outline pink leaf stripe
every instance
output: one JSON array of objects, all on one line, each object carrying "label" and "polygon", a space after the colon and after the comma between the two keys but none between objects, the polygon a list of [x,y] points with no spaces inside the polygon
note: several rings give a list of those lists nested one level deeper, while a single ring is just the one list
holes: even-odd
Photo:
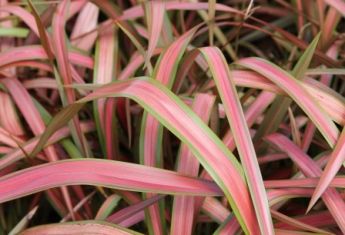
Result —
[{"label": "pink leaf stripe", "polygon": [[15,107],[9,95],[5,93],[0,91],[0,113],[7,114],[5,115],[0,115],[0,126],[7,130],[7,131],[13,135],[19,136],[24,135],[24,132],[18,117],[16,113]]},{"label": "pink leaf stripe", "polygon": [[[207,10],[209,7],[208,3],[202,2],[189,2],[171,1],[167,1],[165,4],[165,9],[168,10]],[[132,19],[140,17],[144,15],[144,11],[140,5],[138,5],[126,10],[125,10],[121,16],[118,18],[121,20],[125,20]],[[238,10],[222,4],[215,4],[215,10],[220,11],[224,11],[230,13],[244,14],[242,12]]]},{"label": "pink leaf stripe", "polygon": [[[307,155],[298,147],[293,143],[286,137],[280,134],[272,134],[265,138],[280,150],[286,152],[291,159],[296,163],[306,177],[320,177],[322,172],[318,165]],[[323,200],[331,213],[334,217],[343,233],[345,232],[345,214],[343,213],[345,210],[345,204],[339,193],[333,188],[328,188],[325,192],[322,197]]]},{"label": "pink leaf stripe", "polygon": [[[23,149],[17,148],[10,152],[0,158],[0,170],[24,158],[25,156],[22,150],[23,150],[27,153],[30,153],[35,147],[39,141],[40,136],[36,136],[38,137],[33,138],[25,143],[23,143],[21,147]],[[49,145],[69,136],[70,134],[70,129],[66,127],[64,127],[52,135],[45,145],[45,146],[49,146]],[[81,128],[83,132],[87,133],[95,130],[93,123],[89,122],[81,122]],[[1,136],[1,131],[0,133],[0,138]],[[17,145],[14,147],[18,147]]]},{"label": "pink leaf stripe", "polygon": [[[96,51],[96,56],[94,74],[94,84],[104,84],[109,83],[112,81],[114,73],[114,62],[115,36],[115,32],[114,27],[110,26],[100,33]],[[106,132],[105,125],[105,115],[106,99],[101,99],[95,102],[95,110],[96,120],[99,120],[100,129],[102,130],[103,134]]]},{"label": "pink leaf stripe", "polygon": [[334,149],[325,169],[321,176],[317,186],[309,204],[308,209],[309,210],[316,202],[324,192],[332,181],[344,162],[345,158],[345,127],[344,127],[342,132]]},{"label": "pink leaf stripe", "polygon": [[[68,0],[63,0],[57,7],[53,17],[52,27],[53,37],[54,37],[53,44],[55,52],[56,59],[58,67],[59,73],[62,79],[62,84],[65,85],[64,89],[66,97],[66,99],[62,93],[61,96],[63,105],[70,104],[74,102],[76,98],[75,91],[71,88],[66,86],[71,85],[73,81],[72,74],[72,68],[69,62],[67,46],[65,31],[65,21],[67,16],[68,8]],[[85,156],[88,156],[88,151],[85,139],[81,131],[79,117],[75,116],[72,121],[70,126],[72,130],[72,135],[74,140],[78,146]]]},{"label": "pink leaf stripe", "polygon": [[[23,115],[30,128],[35,135],[39,135],[43,133],[45,129],[45,125],[41,117],[32,100],[30,95],[27,91],[17,79],[13,78],[9,79],[2,79],[1,82],[6,86],[15,102],[18,107]],[[55,161],[59,159],[53,147],[48,147],[45,151],[47,156],[50,161]]]},{"label": "pink leaf stripe", "polygon": [[123,209],[115,213],[107,218],[107,221],[111,222],[115,224],[119,224],[129,218],[141,211],[142,211],[149,206],[155,203],[164,198],[164,196],[162,195],[156,195],[148,199],[137,203]]},{"label": "pink leaf stripe", "polygon": [[212,196],[218,196],[222,194],[218,187],[214,184],[210,182],[180,175],[174,172],[135,164],[106,160],[78,159],[80,160],[66,160],[49,163],[24,169],[7,175],[0,178],[0,203],[40,191],[59,186],[68,185],[94,185],[134,191],[153,192],[169,194],[182,194]]},{"label": "pink leaf stripe", "polygon": [[[14,78],[10,79],[3,79],[2,81],[8,89],[16,103],[19,108],[24,116],[28,124],[35,135],[39,135],[43,133],[45,129],[45,125],[29,94],[28,92],[17,79]],[[56,152],[54,146],[48,146],[44,151],[49,161],[57,161],[58,157]],[[72,212],[72,204],[67,188],[63,187],[62,186],[61,190],[69,211]],[[73,213],[72,213],[73,219],[74,217]]]},{"label": "pink leaf stripe", "polygon": [[95,221],[89,220],[91,221],[83,221],[63,223],[55,224],[43,225],[31,228],[24,231],[19,234],[26,235],[46,235],[67,234],[94,234],[111,235],[115,234],[120,235],[143,235],[133,231],[119,226],[114,224],[102,221]]},{"label": "pink leaf stripe", "polygon": [[323,110],[315,101],[307,91],[302,87],[300,82],[295,79],[289,74],[278,67],[262,59],[258,58],[247,58],[239,60],[236,64],[252,69],[266,77],[286,92],[305,112],[318,128],[330,146],[334,146],[339,134],[339,131],[333,122],[329,117]]},{"label": "pink leaf stripe", "polygon": [[[161,160],[162,133],[163,129],[159,122],[152,116],[145,113],[142,122],[142,128],[140,142],[140,149],[141,159],[145,165],[152,166],[156,166]],[[171,44],[163,55],[161,60],[155,72],[154,77],[164,85],[170,88],[174,81],[178,63],[197,28],[195,27],[178,38],[175,42]],[[158,206],[157,204],[148,208],[151,217],[150,221],[157,221],[154,223],[152,222],[154,234],[162,234],[162,227],[159,222],[162,215],[160,215]],[[164,7],[163,3],[157,3],[151,6],[153,12],[161,7]],[[161,19],[155,19],[163,21],[163,14]],[[153,195],[147,195],[148,198]],[[154,5],[158,4],[158,6]],[[153,16],[152,20],[154,20]]]},{"label": "pink leaf stripe", "polygon": [[[195,198],[186,196],[177,196],[174,198],[173,207],[171,227],[171,234],[192,234],[192,230],[194,222],[195,208]],[[179,173],[180,173],[194,177],[197,177],[199,172],[199,163],[197,159],[192,155],[192,153],[185,144],[182,144],[179,151],[179,156],[177,169]],[[193,111],[207,124],[209,120],[212,109],[215,101],[215,97],[207,94],[197,94],[194,101],[193,106]]]},{"label": "pink leaf stripe", "polygon": [[[96,31],[93,32],[84,36],[83,34],[87,33],[92,30],[96,30],[99,13],[99,8],[89,1],[81,10],[79,14],[70,37],[71,37],[71,44],[77,47],[86,51],[89,51],[92,47],[97,37],[98,32]],[[79,38],[76,37],[81,37]]]},{"label": "pink leaf stripe", "polygon": [[[299,187],[312,188],[316,187],[320,179],[318,178],[301,178],[303,179],[298,179],[278,180],[270,180],[264,181],[264,184],[267,189],[272,188],[290,188]],[[332,181],[330,182],[329,186],[334,187],[345,188],[345,177],[334,177]]]},{"label": "pink leaf stripe", "polygon": [[27,11],[21,7],[17,6],[9,5],[3,6],[3,4],[0,8],[0,12],[2,11],[10,13],[17,16],[39,37],[40,36],[39,33],[36,23],[35,18]]},{"label": "pink leaf stripe", "polygon": [[[18,47],[7,50],[1,53],[0,54],[0,67],[4,67],[5,66],[13,63],[17,63],[22,61],[35,60],[47,60],[48,58],[46,53],[42,46],[24,46],[22,47]],[[88,68],[93,68],[93,60],[89,57],[81,54],[77,52],[68,52],[68,58],[70,62],[78,65],[84,66]]]},{"label": "pink leaf stripe", "polygon": [[[67,11],[67,1],[63,0],[58,6],[55,12],[52,23],[53,35],[54,40],[53,41],[54,49],[59,70],[62,80],[64,85],[71,85],[72,81],[71,68],[70,68],[67,54],[67,50],[64,26],[65,28],[65,19]],[[72,103],[75,99],[75,95],[74,91],[70,88],[65,88],[68,103]]]},{"label": "pink leaf stripe", "polygon": [[251,202],[241,167],[235,158],[232,154],[215,134],[179,99],[170,91],[158,82],[154,80],[146,78],[141,78],[112,83],[102,87],[76,103],[66,108],[56,115],[33,152],[37,153],[41,148],[50,135],[63,125],[76,113],[82,108],[82,104],[99,98],[112,97],[127,97],[132,99],[141,105],[147,111],[156,118],[166,127],[186,144],[215,181],[221,188],[226,196],[236,216],[244,231],[249,232],[253,232],[258,231],[258,226],[253,206]]},{"label": "pink leaf stripe", "polygon": [[145,62],[145,66],[147,66],[150,64],[150,60],[152,56],[153,52],[156,47],[162,31],[163,22],[164,18],[165,6],[165,2],[163,1],[151,1],[147,3],[146,4],[146,15],[149,33],[149,44],[146,55]]},{"label": "pink leaf stripe", "polygon": [[210,67],[211,72],[214,78],[227,115],[228,120],[236,143],[236,146],[239,152],[246,176],[250,191],[262,234],[274,234],[273,223],[271,217],[267,198],[260,170],[255,151],[239,99],[233,82],[231,78],[227,62],[219,49],[214,47],[201,48],[200,51],[204,56]]}]

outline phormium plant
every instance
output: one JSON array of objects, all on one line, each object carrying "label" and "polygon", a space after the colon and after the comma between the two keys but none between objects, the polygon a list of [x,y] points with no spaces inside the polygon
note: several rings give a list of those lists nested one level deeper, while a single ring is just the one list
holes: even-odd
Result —
[{"label": "phormium plant", "polygon": [[274,0],[201,1],[77,0],[1,0],[0,8],[0,234],[50,235],[57,234],[255,234],[345,234],[345,168],[345,81],[345,2],[341,0]]}]

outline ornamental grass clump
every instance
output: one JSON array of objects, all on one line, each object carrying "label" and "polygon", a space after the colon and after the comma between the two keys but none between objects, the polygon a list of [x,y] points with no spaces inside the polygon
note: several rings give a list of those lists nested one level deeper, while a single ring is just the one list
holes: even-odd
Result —
[{"label": "ornamental grass clump", "polygon": [[339,0],[285,1],[176,1],[125,1],[83,0],[35,1],[3,0],[0,6],[0,234],[48,235],[59,234],[185,234],[345,234],[345,196],[344,192],[345,126],[345,3]]}]

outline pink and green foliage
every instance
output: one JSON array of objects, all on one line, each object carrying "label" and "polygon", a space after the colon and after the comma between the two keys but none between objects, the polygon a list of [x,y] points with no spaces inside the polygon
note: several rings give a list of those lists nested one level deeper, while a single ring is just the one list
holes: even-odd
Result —
[{"label": "pink and green foliage", "polygon": [[345,4],[342,0],[280,1],[166,1],[42,0],[0,0],[0,234],[215,234],[345,234],[345,164],[345,17]]}]

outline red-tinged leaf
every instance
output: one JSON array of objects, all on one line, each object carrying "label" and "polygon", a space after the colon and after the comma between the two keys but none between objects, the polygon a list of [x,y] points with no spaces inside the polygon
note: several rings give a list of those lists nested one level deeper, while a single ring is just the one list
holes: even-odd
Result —
[{"label": "red-tinged leaf", "polygon": [[[67,49],[65,31],[65,20],[68,9],[67,6],[68,2],[67,0],[63,0],[58,6],[56,10],[54,15],[52,24],[53,34],[53,39],[54,37],[53,43],[55,51],[56,59],[60,75],[62,79],[63,85],[71,85],[73,80],[72,81],[71,69],[69,65],[69,60],[67,54]],[[68,104],[74,102],[75,98],[75,94],[73,89],[69,88],[65,88],[66,95]]]},{"label": "red-tinged leaf", "polygon": [[339,11],[344,17],[345,15],[345,2],[341,0],[326,0],[324,1],[335,9]]},{"label": "red-tinged leaf", "polygon": [[[54,76],[58,80],[62,79],[59,83],[63,84],[64,88],[60,90],[60,96],[63,106],[74,102],[76,98],[75,92],[71,87],[67,87],[73,83],[72,75],[72,71],[68,56],[67,43],[65,32],[65,21],[67,16],[69,0],[62,0],[58,5],[54,14],[53,18],[52,27],[53,43],[59,75]],[[86,157],[89,156],[89,151],[86,140],[81,131],[80,123],[79,119],[76,115],[70,124],[71,132],[73,138],[80,150]]]},{"label": "red-tinged leaf", "polygon": [[[5,79],[1,80],[5,85],[11,94],[16,104],[25,118],[28,124],[35,135],[39,135],[43,133],[45,129],[45,125],[29,94],[28,92],[21,84],[16,78],[12,78],[10,79]],[[48,146],[44,151],[49,161],[57,161],[58,157],[56,152],[54,146]],[[63,187],[61,189],[68,208],[71,213],[72,211],[72,203],[68,193],[67,188]],[[74,218],[73,212],[72,214],[73,218]]]},{"label": "red-tinged leaf", "polygon": [[[90,2],[89,2],[85,4],[85,5],[82,9],[78,15],[78,17],[72,31],[71,36],[71,44],[79,48],[80,49],[87,51],[91,50],[91,49],[94,44],[98,34],[96,30],[99,13],[99,10],[97,6]],[[90,33],[88,33],[92,31],[94,32]]]},{"label": "red-tinged leaf", "polygon": [[242,59],[236,62],[236,64],[252,69],[266,77],[282,89],[299,105],[318,128],[330,146],[333,147],[339,134],[339,131],[333,122],[329,117],[305,89],[301,86],[300,82],[295,79],[289,74],[278,67],[262,59],[258,58],[245,58],[247,59]]},{"label": "red-tinged leaf", "polygon": [[222,53],[218,48],[210,47],[199,49],[204,56],[210,67],[210,69],[218,89],[218,91],[222,100],[227,117],[229,123],[232,131],[241,160],[249,187],[260,228],[261,234],[274,234],[273,223],[270,214],[268,202],[260,170],[255,151],[243,112],[234,83],[231,77],[228,65]]},{"label": "red-tinged leaf", "polygon": [[54,118],[39,142],[34,151],[35,152],[39,151],[52,133],[71,118],[82,107],[83,103],[100,98],[111,97],[127,97],[132,99],[141,105],[147,111],[156,118],[186,144],[189,146],[193,153],[223,191],[227,198],[236,216],[244,231],[249,232],[257,231],[258,227],[254,211],[244,179],[242,170],[238,162],[232,154],[212,131],[180,100],[170,91],[155,80],[144,78],[111,83],[98,89],[80,101],[75,105],[71,105],[62,111]]},{"label": "red-tinged leaf", "polygon": [[[73,211],[74,212],[76,212],[85,204],[93,197],[96,192],[97,191],[94,191],[92,192],[86,196],[85,196],[74,206]],[[60,221],[60,223],[66,222],[66,221],[70,220],[73,216],[70,211],[68,214],[63,217]]]},{"label": "red-tinged leaf", "polygon": [[38,79],[34,79],[23,81],[22,83],[25,88],[28,89],[46,88],[51,89],[58,89],[58,86],[56,80],[52,78],[36,78]]},{"label": "red-tinged leaf", "polygon": [[278,203],[287,199],[302,197],[307,197],[311,196],[313,191],[312,189],[298,188],[294,188],[292,189],[285,189],[269,190],[267,196],[268,196],[270,205],[272,206]]},{"label": "red-tinged leaf", "polygon": [[227,219],[223,221],[223,222],[214,233],[214,235],[235,235],[238,231],[240,227],[236,219],[231,215],[229,215]]},{"label": "red-tinged leaf", "polygon": [[[209,4],[205,2],[189,2],[171,1],[167,1],[165,4],[165,9],[168,10],[188,10],[192,11],[199,10],[208,10],[209,6]],[[122,12],[124,13],[118,18],[122,20],[127,20],[136,18],[140,17],[144,15],[144,11],[140,5],[137,5],[133,7],[126,10]],[[221,4],[215,4],[215,10],[218,11],[222,11],[230,13],[234,13],[242,15],[244,14],[240,11],[234,8]]]},{"label": "red-tinged leaf", "polygon": [[[322,106],[322,107],[337,123],[341,124],[345,124],[345,108],[344,101],[343,97],[339,97],[339,95],[325,86],[318,82],[313,79],[306,78],[303,82],[300,83],[308,92],[313,98],[317,100],[318,104]],[[263,89],[269,91],[279,94],[287,94],[276,85],[267,79],[255,73],[244,71],[233,71],[233,76],[237,86],[242,86]]]},{"label": "red-tinged leaf", "polygon": [[[5,85],[12,97],[25,119],[30,128],[35,135],[39,135],[43,133],[45,129],[45,125],[41,117],[32,100],[30,95],[27,91],[17,79],[12,78],[10,79],[2,79],[1,82]],[[53,147],[50,147],[45,150],[47,156],[50,161],[54,161],[58,160],[57,155]]]},{"label": "red-tinged leaf", "polygon": [[20,136],[24,135],[24,132],[17,114],[15,108],[15,107],[9,95],[5,93],[0,91],[0,113],[3,115],[0,115],[0,126],[2,127],[10,133],[15,136]]},{"label": "red-tinged leaf", "polygon": [[[295,145],[286,137],[280,134],[271,134],[265,138],[276,147],[280,150],[287,153],[290,158],[296,163],[306,177],[320,177],[322,172],[319,166],[307,155],[299,148]],[[324,193],[322,197],[323,200],[336,221],[341,230],[345,233],[345,215],[343,212],[345,209],[345,204],[342,198],[339,193],[335,189],[329,188]]]},{"label": "red-tinged leaf", "polygon": [[49,35],[48,35],[42,22],[41,21],[40,17],[31,1],[32,0],[28,0],[28,3],[33,13],[37,27],[39,32],[39,36],[41,40],[42,45],[45,50],[46,53],[51,64],[53,64],[54,58],[54,54],[52,50],[51,41]]},{"label": "red-tinged leaf", "polygon": [[165,9],[165,2],[163,1],[150,1],[146,3],[145,2],[145,7],[146,17],[149,35],[149,43],[146,55],[145,62],[145,67],[150,67],[151,65],[150,60],[153,54],[154,50],[157,46],[162,30],[163,23],[164,19]]},{"label": "red-tinged leaf", "polygon": [[[309,215],[307,215],[300,217],[297,218],[300,222],[308,224],[312,226],[325,227],[337,225],[333,218],[331,214],[327,211],[323,211],[321,212],[316,213]],[[279,223],[275,224],[276,229],[277,228],[288,229],[292,229],[293,227],[284,223]]]},{"label": "red-tinged leaf", "polygon": [[93,185],[135,191],[163,193],[164,194],[181,194],[211,196],[223,195],[219,188],[212,182],[198,179],[181,175],[174,172],[135,164],[116,161],[93,159],[79,159],[77,160],[68,160],[58,161],[24,169],[7,175],[0,178],[0,203],[4,202],[37,192],[45,190],[50,188],[67,185]]},{"label": "red-tinged leaf", "polygon": [[144,221],[145,217],[145,215],[144,211],[141,211],[137,213],[128,218],[123,220],[119,225],[125,227],[130,227],[140,222]]},{"label": "red-tinged leaf", "polygon": [[[153,116],[149,115],[145,112],[142,121],[140,140],[140,159],[143,164],[150,166],[161,166],[162,164],[161,148],[162,144],[163,128],[162,126]],[[173,43],[171,44],[163,55],[155,71],[153,76],[164,85],[170,89],[174,81],[178,64],[185,51],[187,46],[192,38],[198,27],[195,27],[180,37]],[[161,221],[162,216],[157,204],[148,208],[148,225],[153,234],[162,234],[164,225],[164,221]],[[154,195],[145,195],[149,197]]]},{"label": "red-tinged leaf", "polygon": [[311,208],[325,191],[343,164],[345,159],[345,126],[338,140],[330,158],[321,176],[314,193],[309,204],[308,209],[309,211]]},{"label": "red-tinged leaf", "polygon": [[[100,33],[98,41],[96,47],[94,75],[94,84],[103,84],[110,83],[113,79],[114,73],[114,69],[115,55],[114,57],[116,43],[115,40],[115,30],[112,25],[107,27],[104,31]],[[114,156],[110,152],[115,152],[110,149],[106,148],[106,143],[110,143],[112,145],[115,141],[111,138],[105,138],[105,134],[107,130],[105,122],[106,108],[106,99],[101,99],[94,102],[94,115],[98,133],[100,143],[103,149],[103,153],[109,157],[107,158],[111,158]],[[111,105],[109,110],[109,107],[106,115],[110,115],[110,122],[112,122],[112,116],[113,112],[111,112],[113,108]]]},{"label": "red-tinged leaf", "polygon": [[275,234],[278,235],[315,235],[315,233],[307,232],[292,230],[291,230],[275,229]]},{"label": "red-tinged leaf", "polygon": [[[24,46],[20,47],[15,47],[0,53],[0,67],[4,67],[12,64],[24,61],[33,60],[47,60],[48,58],[44,49],[40,46]],[[84,66],[88,68],[93,68],[93,60],[89,57],[81,54],[77,52],[71,52],[73,51],[69,52],[68,53],[68,57],[71,63],[78,65]]]},{"label": "red-tinged leaf", "polygon": [[148,199],[129,206],[120,210],[107,218],[106,220],[115,224],[119,224],[129,218],[141,211],[144,211],[144,209],[153,204],[164,198],[164,195],[156,195],[152,197],[151,197]]},{"label": "red-tinged leaf", "polygon": [[[275,96],[273,93],[267,92],[263,92],[259,95],[258,95],[251,105],[248,107],[244,113],[244,117],[245,117],[248,128],[249,128],[254,124],[256,119],[263,113],[273,100],[274,100]],[[232,152],[236,147],[236,146],[232,132],[230,130],[228,131],[227,131],[223,138],[223,141],[226,145]],[[235,77],[232,78],[235,80]],[[232,75],[233,77],[233,73],[231,73]]]},{"label": "red-tinged leaf", "polygon": [[229,215],[231,215],[230,211],[219,201],[216,198],[212,197],[206,197],[202,205],[202,211],[209,216],[215,221],[218,223],[222,223],[225,219],[226,220]]},{"label": "red-tinged leaf", "polygon": [[[266,188],[292,188],[296,187],[315,188],[319,182],[319,178],[300,178],[302,179],[298,179],[278,180],[270,180],[264,181],[264,184]],[[341,177],[334,177],[332,181],[330,182],[329,186],[334,187],[345,188],[345,177],[339,176]]]},{"label": "red-tinged leaf", "polygon": [[[173,206],[171,224],[171,234],[192,234],[192,230],[194,222],[195,210],[195,202],[194,197],[176,196],[174,199]],[[192,153],[186,145],[182,144],[179,151],[177,171],[180,173],[191,176],[197,177],[199,172],[199,163]],[[193,106],[193,111],[207,124],[209,120],[213,106],[216,98],[206,94],[197,94],[194,101]]]},{"label": "red-tinged leaf", "polygon": [[102,221],[95,221],[89,220],[91,221],[83,221],[73,222],[54,224],[43,225],[31,228],[24,231],[19,234],[24,235],[46,235],[67,234],[91,234],[114,235],[114,234],[121,235],[141,235],[141,234],[114,224]]},{"label": "red-tinged leaf", "polygon": [[30,13],[21,7],[13,5],[9,5],[10,4],[3,6],[3,4],[0,8],[0,12],[7,12],[17,16],[18,17],[38,36],[39,36],[39,32],[36,24],[35,19]]},{"label": "red-tinged leaf", "polygon": [[331,233],[324,230],[320,229],[317,228],[304,223],[299,221],[295,219],[285,215],[277,211],[273,210],[271,210],[272,217],[287,224],[289,224],[293,226],[294,228],[298,228],[302,230],[305,230],[316,233],[325,234],[329,235],[334,233]]},{"label": "red-tinged leaf", "polygon": [[[23,152],[24,149],[25,153],[29,153],[34,150],[34,149],[38,143],[40,138],[40,136],[38,136],[22,144],[21,148],[18,148],[18,146],[16,146],[17,148],[5,155],[0,158],[0,170],[24,158],[26,156]],[[69,136],[70,132],[69,128],[65,127],[59,130],[50,137],[46,144],[46,146],[48,146],[61,140]],[[82,121],[81,125],[82,131],[86,133],[90,132],[95,130],[95,125],[94,127],[93,123],[87,122],[83,123]]]},{"label": "red-tinged leaf", "polygon": [[13,135],[9,132],[3,128],[1,126],[0,129],[0,142],[4,144],[16,148],[14,147],[18,147],[18,144],[22,144],[24,141],[18,137],[17,137]]}]

